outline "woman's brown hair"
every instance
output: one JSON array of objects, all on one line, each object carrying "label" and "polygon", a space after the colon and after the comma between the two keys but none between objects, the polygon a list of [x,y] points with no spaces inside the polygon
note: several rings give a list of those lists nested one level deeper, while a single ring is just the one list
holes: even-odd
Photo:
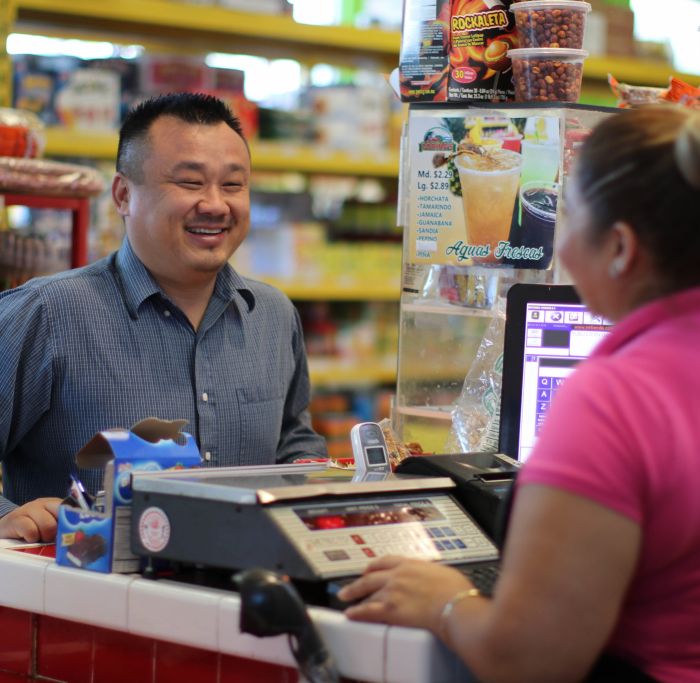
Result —
[{"label": "woman's brown hair", "polygon": [[671,291],[700,284],[700,113],[668,104],[621,112],[607,118],[596,127],[581,148],[577,163],[578,188],[590,211],[593,229],[599,236],[620,220],[630,224],[652,256],[665,288]]}]

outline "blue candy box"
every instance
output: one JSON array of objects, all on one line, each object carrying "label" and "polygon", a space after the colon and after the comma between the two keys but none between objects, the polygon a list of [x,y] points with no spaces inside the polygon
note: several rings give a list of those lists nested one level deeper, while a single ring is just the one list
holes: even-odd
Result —
[{"label": "blue candy box", "polygon": [[183,420],[168,421],[150,417],[140,421],[128,429],[105,430],[95,435],[76,455],[76,462],[80,468],[104,468],[104,501],[98,500],[91,510],[63,504],[59,508],[56,542],[56,562],[61,565],[90,571],[127,573],[140,570],[140,559],[130,551],[131,503],[131,474],[136,471],[158,471],[201,466],[201,457],[193,436],[181,430],[187,422]]}]

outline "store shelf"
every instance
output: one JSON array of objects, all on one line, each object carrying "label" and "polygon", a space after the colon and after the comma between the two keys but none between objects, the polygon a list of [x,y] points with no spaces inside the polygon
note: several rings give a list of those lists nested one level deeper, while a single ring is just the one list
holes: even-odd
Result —
[{"label": "store shelf", "polygon": [[[287,143],[276,143],[251,141],[251,151],[254,170],[294,172],[395,178],[398,174],[399,160],[398,152],[379,150],[371,156],[363,154],[354,154],[323,149],[316,146]],[[46,130],[46,156],[55,157],[81,157],[110,160],[115,159],[117,147],[117,134],[110,132],[97,132],[53,127]]]},{"label": "store shelf", "polygon": [[130,42],[138,42],[138,36],[179,39],[187,43],[198,42],[212,49],[221,49],[227,45],[228,51],[269,56],[277,54],[314,54],[333,62],[335,58],[350,59],[358,63],[372,61],[388,66],[396,63],[400,45],[400,33],[374,29],[358,29],[353,27],[319,26],[300,24],[285,16],[241,12],[226,8],[191,4],[162,0],[121,0],[117,2],[96,2],[92,0],[16,0],[19,29],[24,31],[45,25],[73,30],[78,26],[85,30],[94,30],[101,33],[122,34]]},{"label": "store shelf", "polygon": [[433,420],[448,421],[452,421],[452,406],[439,406],[435,407],[425,406],[396,406],[395,410],[399,415],[422,418]]},{"label": "store shelf", "polygon": [[481,317],[492,318],[496,315],[494,311],[490,309],[481,309],[449,304],[438,304],[406,303],[402,305],[402,311],[407,312],[420,314],[453,315],[473,317]]},{"label": "store shelf", "polygon": [[344,387],[363,386],[371,386],[379,384],[393,384],[396,380],[396,356],[392,355],[382,358],[343,359],[309,357],[309,368],[311,384],[314,388],[340,386]]},{"label": "store shelf", "polygon": [[591,56],[586,59],[584,67],[584,90],[587,82],[607,82],[608,74],[612,74],[619,82],[652,86],[666,87],[670,76],[674,75],[683,80],[696,84],[700,79],[700,75],[687,74],[676,71],[671,64],[665,64],[659,61],[647,60],[625,57],[595,57]]},{"label": "store shelf", "polygon": [[355,281],[344,283],[337,280],[331,281],[303,282],[264,277],[258,278],[285,292],[289,298],[298,301],[317,301],[321,299],[327,301],[399,301],[399,285],[387,283],[372,283]]}]

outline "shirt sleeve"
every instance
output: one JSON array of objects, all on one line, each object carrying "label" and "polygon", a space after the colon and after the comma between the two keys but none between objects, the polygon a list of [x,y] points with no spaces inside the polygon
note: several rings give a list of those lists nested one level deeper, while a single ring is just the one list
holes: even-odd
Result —
[{"label": "shirt sleeve", "polygon": [[277,449],[277,463],[292,462],[297,458],[314,457],[326,458],[327,454],[325,439],[314,431],[312,427],[308,406],[310,399],[310,384],[308,366],[300,318],[298,312],[295,307],[293,325],[292,346],[295,362],[295,370],[286,394],[280,438]]},{"label": "shirt sleeve", "polygon": [[629,384],[604,360],[582,366],[567,379],[555,396],[532,454],[525,464],[518,478],[518,486],[534,483],[549,485],[591,500],[642,524],[646,483],[643,444],[639,443],[634,415],[639,408]]},{"label": "shirt sleeve", "polygon": [[[24,436],[48,409],[50,405],[53,374],[53,346],[47,309],[41,298],[41,293],[30,287],[23,287],[0,294],[0,348],[2,352],[0,362],[0,461],[10,456]],[[17,506],[0,495],[0,517]]]}]

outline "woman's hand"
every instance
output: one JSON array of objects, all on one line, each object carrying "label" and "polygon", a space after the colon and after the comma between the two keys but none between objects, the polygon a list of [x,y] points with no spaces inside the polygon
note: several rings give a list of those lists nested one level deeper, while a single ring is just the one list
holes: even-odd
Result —
[{"label": "woman's hand", "polygon": [[467,578],[458,571],[440,564],[394,556],[385,556],[371,563],[361,577],[341,590],[337,596],[344,601],[363,600],[344,611],[348,618],[366,621],[387,623],[395,625],[426,628],[438,635],[440,628],[440,615],[445,604],[458,592],[472,587]]},{"label": "woman's hand", "polygon": [[55,539],[57,524],[58,507],[61,502],[60,498],[39,498],[14,509],[0,518],[0,538],[23,540],[29,542],[49,542]]}]

